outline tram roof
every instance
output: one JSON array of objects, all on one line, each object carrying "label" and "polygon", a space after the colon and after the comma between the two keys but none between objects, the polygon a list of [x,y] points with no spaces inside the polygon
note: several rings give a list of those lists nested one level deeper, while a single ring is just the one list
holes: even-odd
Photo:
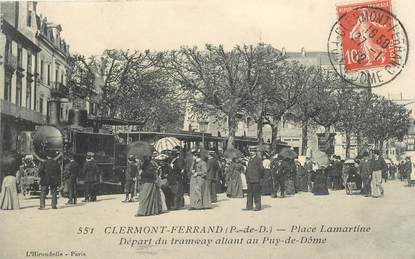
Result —
[{"label": "tram roof", "polygon": [[[158,132],[138,131],[134,131],[130,132],[123,132],[118,134],[123,135],[128,135],[126,134],[133,135],[151,136],[170,137],[175,137],[182,140],[200,140],[203,138],[207,140],[222,141],[226,138],[225,137],[215,136],[211,136],[213,135],[209,133],[193,132],[182,131],[178,132]],[[259,143],[257,142],[259,141],[255,138],[249,137],[238,136],[234,138],[236,141],[247,142],[255,144]]]},{"label": "tram roof", "polygon": [[141,126],[145,124],[144,123],[130,120],[125,120],[116,118],[102,117],[97,117],[93,118],[89,118],[88,120],[93,121],[98,121],[105,125],[117,126],[128,125],[137,125]]}]

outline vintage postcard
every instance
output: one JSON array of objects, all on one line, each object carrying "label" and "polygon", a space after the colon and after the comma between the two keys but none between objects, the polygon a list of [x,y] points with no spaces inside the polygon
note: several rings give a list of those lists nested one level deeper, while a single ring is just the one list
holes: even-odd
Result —
[{"label": "vintage postcard", "polygon": [[130,1],[82,0],[41,1],[0,1],[0,259],[41,258],[76,258],[95,259],[118,258],[218,258],[222,259],[281,258],[415,259],[415,217],[415,64],[412,49],[415,30],[412,0],[279,0],[134,0]]}]

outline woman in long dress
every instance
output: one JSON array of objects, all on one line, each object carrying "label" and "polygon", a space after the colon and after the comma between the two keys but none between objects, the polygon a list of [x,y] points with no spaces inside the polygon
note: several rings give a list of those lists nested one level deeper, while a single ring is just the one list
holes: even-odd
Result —
[{"label": "woman in long dress", "polygon": [[238,162],[236,158],[234,158],[233,160],[232,158],[232,162],[230,165],[227,169],[226,176],[226,180],[228,184],[226,193],[228,197],[235,198],[243,198],[242,180],[241,175],[244,171],[244,168],[242,164]]},{"label": "woman in long dress", "polygon": [[207,209],[212,207],[211,201],[210,190],[208,187],[206,179],[207,171],[207,164],[206,159],[202,159],[198,150],[195,154],[196,158],[193,164],[192,169],[192,173],[190,181],[190,209]]},{"label": "woman in long dress", "polygon": [[15,175],[18,169],[16,156],[12,154],[6,154],[2,159],[1,163],[2,171],[3,169],[7,176],[3,179],[2,186],[0,196],[0,208],[3,210],[13,210],[20,209],[19,199],[18,198],[17,185],[17,181]]},{"label": "woman in long dress", "polygon": [[151,157],[147,157],[143,162],[142,167],[141,179],[142,187],[141,191],[139,195],[139,208],[136,216],[144,216],[160,214],[162,211],[162,202],[161,197],[160,188],[157,182],[157,166],[154,161],[151,160]]},{"label": "woman in long dress", "polygon": [[318,169],[315,174],[312,180],[313,180],[313,189],[312,191],[314,195],[327,195],[329,194],[328,190],[327,181],[327,175],[325,171],[325,169]]},{"label": "woman in long dress", "polygon": [[308,191],[308,187],[307,180],[308,182],[308,177],[306,173],[304,168],[299,161],[296,161],[296,192],[306,192]]},{"label": "woman in long dress", "polygon": [[17,190],[17,182],[16,177],[12,175],[7,175],[3,180],[1,192],[0,197],[0,208],[3,210],[13,210],[20,209],[20,207]]}]

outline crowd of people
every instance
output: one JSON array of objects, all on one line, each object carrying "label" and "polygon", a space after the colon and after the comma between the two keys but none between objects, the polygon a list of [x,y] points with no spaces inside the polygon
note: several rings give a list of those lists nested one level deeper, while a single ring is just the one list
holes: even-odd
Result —
[{"label": "crowd of people", "polygon": [[[407,157],[397,165],[385,162],[379,151],[365,152],[357,159],[342,160],[339,156],[333,155],[326,165],[306,156],[303,161],[298,157],[252,149],[247,155],[226,156],[213,151],[194,149],[187,152],[178,146],[175,149],[140,157],[129,155],[127,165],[124,171],[124,186],[125,198],[123,202],[139,202],[136,216],[145,216],[158,214],[168,211],[185,208],[185,194],[189,196],[189,210],[212,209],[212,204],[218,202],[217,193],[225,193],[228,198],[240,199],[246,197],[246,210],[261,210],[261,196],[269,195],[273,198],[281,198],[301,192],[310,192],[316,195],[329,195],[329,190],[346,190],[347,194],[359,193],[367,197],[380,197],[385,194],[381,183],[395,179],[406,180],[411,187],[412,161]],[[68,195],[68,204],[77,204],[77,185],[80,176],[84,179],[85,189],[83,202],[96,202],[101,172],[94,159],[94,153],[88,151],[85,162],[82,167],[72,156],[64,166],[63,177]],[[57,209],[57,190],[60,180],[60,165],[54,158],[57,154],[49,154],[39,167],[40,187],[40,209],[45,209],[45,197],[50,191],[52,208]],[[18,173],[16,178],[13,173],[13,168],[7,169],[10,174],[4,179],[0,199],[2,209],[16,209],[20,207],[17,193],[22,183]],[[30,162],[24,160],[24,167]]]}]

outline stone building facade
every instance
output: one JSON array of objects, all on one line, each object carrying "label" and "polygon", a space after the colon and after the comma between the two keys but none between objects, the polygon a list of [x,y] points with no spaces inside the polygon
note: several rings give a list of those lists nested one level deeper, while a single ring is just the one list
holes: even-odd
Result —
[{"label": "stone building facade", "polygon": [[[32,1],[20,1],[10,2],[0,2],[0,21],[1,25],[0,42],[0,158],[6,153],[19,151],[21,142],[22,132],[35,130],[37,126],[46,124],[49,107],[48,101],[53,97],[64,101],[59,111],[63,120],[66,120],[71,103],[67,103],[68,91],[66,87],[67,61],[69,54],[69,47],[60,36],[61,27],[48,21],[37,13],[37,3]],[[0,167],[0,182],[3,174]]]}]

